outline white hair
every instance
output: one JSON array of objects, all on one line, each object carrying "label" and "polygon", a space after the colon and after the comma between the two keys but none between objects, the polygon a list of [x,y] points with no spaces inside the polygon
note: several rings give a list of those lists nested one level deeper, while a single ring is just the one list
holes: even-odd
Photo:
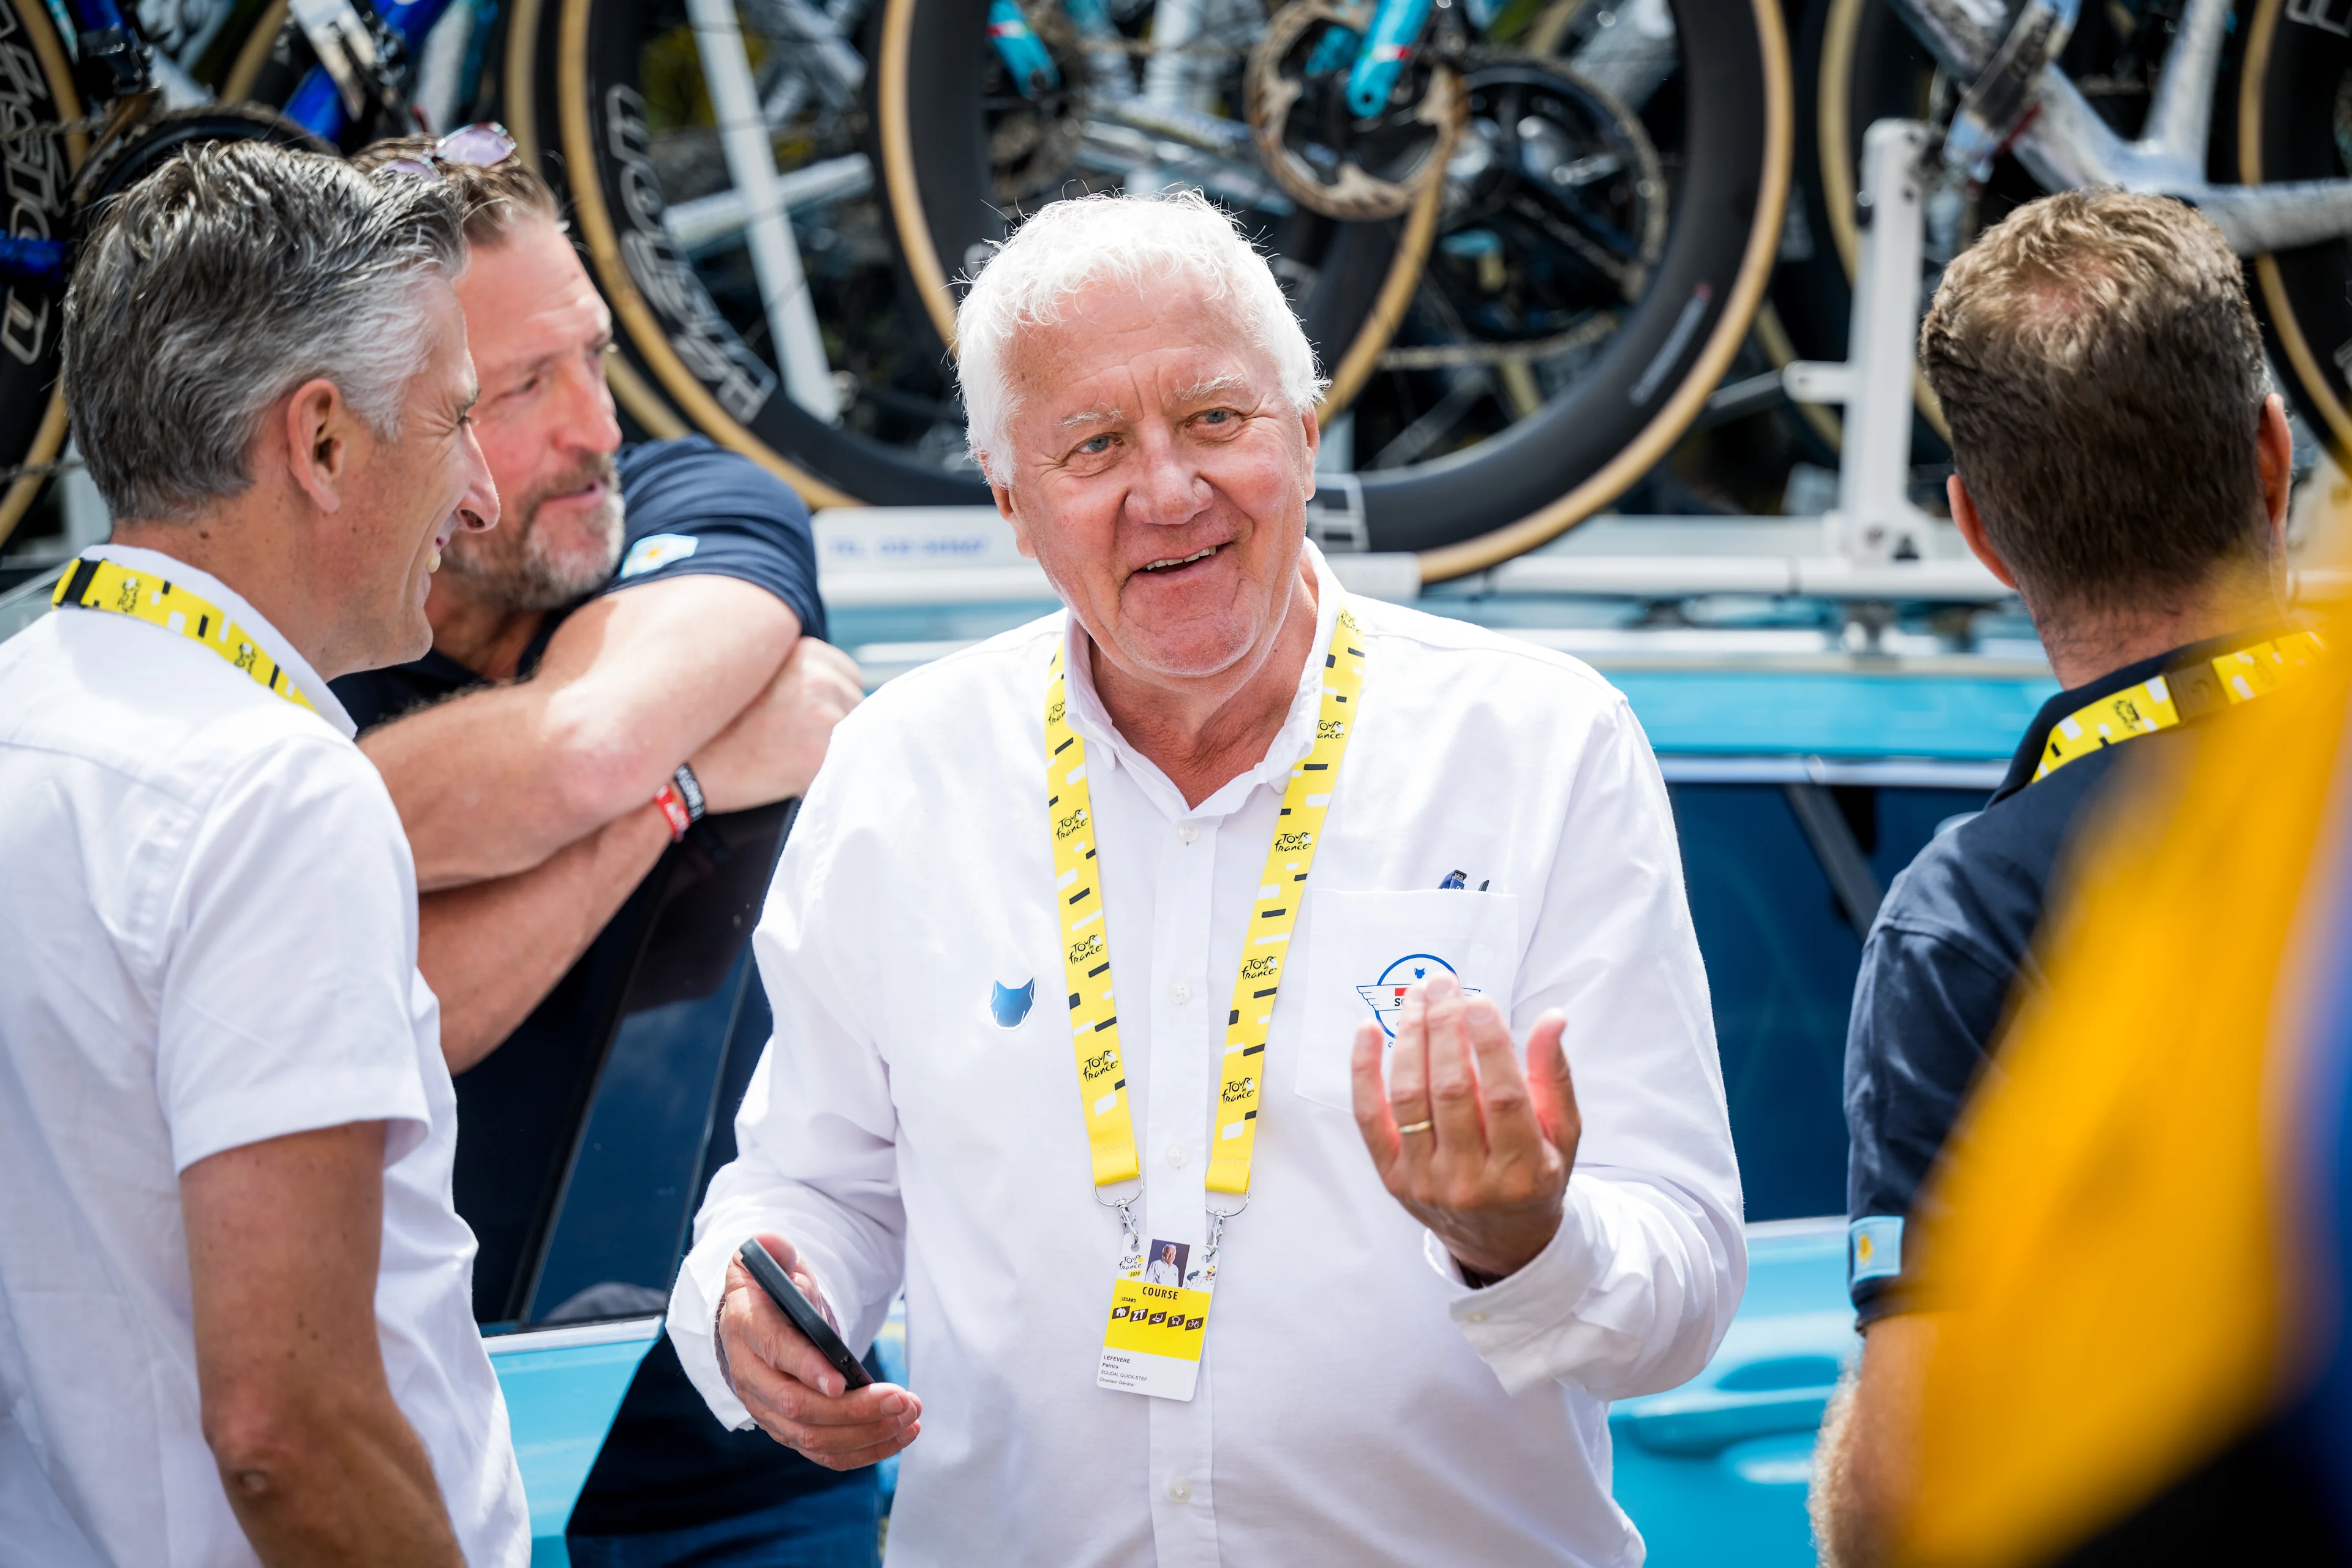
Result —
[{"label": "white hair", "polygon": [[969,446],[973,455],[999,483],[1009,482],[1009,426],[1015,411],[1010,364],[1013,345],[1024,329],[1057,324],[1074,299],[1108,284],[1139,294],[1184,282],[1228,308],[1252,346],[1273,361],[1284,396],[1298,410],[1312,407],[1322,387],[1312,347],[1265,259],[1237,229],[1232,218],[1194,190],[1150,198],[1108,193],[1054,202],[1021,225],[987,261],[958,309],[959,379],[967,415]]}]

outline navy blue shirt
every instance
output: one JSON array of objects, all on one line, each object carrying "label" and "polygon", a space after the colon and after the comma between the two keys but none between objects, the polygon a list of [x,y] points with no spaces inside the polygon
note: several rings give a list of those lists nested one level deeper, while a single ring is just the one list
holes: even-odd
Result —
[{"label": "navy blue shirt", "polygon": [[2180,662],[2243,643],[2235,637],[2176,650],[2055,695],[2042,707],[1985,810],[1937,834],[1892,885],[1865,944],[1853,1005],[1844,1062],[1844,1110],[1849,1133],[1849,1288],[1861,1323],[1902,1310],[1905,1222],[1988,1058],[2015,988],[2042,983],[2032,944],[2052,887],[2081,824],[2116,779],[2119,763],[2139,767],[2179,743],[2179,728],[2081,756],[2037,783],[2032,780],[2053,726],[2088,703],[2129,688]]},{"label": "navy blue shirt", "polygon": [[[806,507],[790,487],[749,458],[719,448],[699,435],[624,447],[615,463],[625,507],[625,547],[613,577],[576,604],[545,615],[519,663],[519,678],[534,672],[559,626],[580,604],[652,582],[698,574],[732,577],[769,590],[795,613],[805,636],[826,637],[825,613],[818,594],[814,548]],[[362,731],[484,682],[480,675],[436,650],[414,662],[341,677],[330,685]]]},{"label": "navy blue shirt", "polygon": [[[459,1141],[453,1179],[459,1209],[477,1233],[476,1312],[485,1321],[513,1316],[546,1172],[583,1107],[551,1087],[569,1079],[599,1020],[608,1020],[650,912],[646,893],[659,887],[658,868],[524,1023],[479,1065],[458,1078]],[[797,615],[804,635],[826,635],[807,508],[789,487],[752,461],[697,436],[625,447],[616,464],[625,512],[624,549],[613,577],[578,603],[656,582],[698,574],[734,577],[771,591]],[[688,1384],[665,1338],[643,1362],[573,1516],[573,1529],[588,1533],[632,1533],[698,1525],[837,1485],[874,1485],[871,1472],[829,1472],[758,1432],[725,1431]],[[331,685],[362,731],[487,682],[478,673],[436,651],[408,664],[342,677]],[[573,605],[545,616],[518,666],[527,679]],[[719,1121],[731,1123],[732,1105],[718,1107]]]}]

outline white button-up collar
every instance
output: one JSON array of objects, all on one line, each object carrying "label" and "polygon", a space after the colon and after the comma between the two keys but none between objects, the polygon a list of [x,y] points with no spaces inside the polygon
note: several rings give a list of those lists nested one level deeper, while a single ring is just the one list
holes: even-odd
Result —
[{"label": "white button-up collar", "polygon": [[246,598],[213,574],[175,558],[146,548],[108,543],[85,549],[83,555],[155,575],[212,603],[239,626],[286,671],[292,685],[309,700],[321,719],[347,739],[356,734],[356,726],[331,689],[298,649]]},{"label": "white button-up collar", "polygon": [[0,648],[0,1559],[46,1564],[257,1564],[203,1436],[186,1237],[177,1198],[181,1173],[218,1152],[317,1128],[374,1121],[387,1127],[375,1302],[384,1378],[431,1463],[458,1543],[476,1568],[520,1568],[530,1554],[528,1514],[502,1398],[470,1310],[471,1235],[450,1204],[457,1105],[438,1036],[438,1004],[416,969],[417,901],[410,848],[383,782],[351,740],[349,716],[309,664],[247,599],[209,574],[152,551],[108,545],[91,552],[208,599],[279,663],[317,711],[308,712],[188,637],[127,616],[74,608],[46,616]]},{"label": "white button-up collar", "polygon": [[1232,814],[1259,785],[1271,784],[1278,794],[1286,786],[1289,769],[1312,749],[1321,699],[1320,669],[1345,593],[1318,551],[1309,544],[1305,553],[1317,583],[1316,624],[1312,647],[1284,721],[1261,761],[1214,791],[1196,807],[1187,806],[1180,791],[1159,766],[1130,745],[1108,715],[1093,679],[1093,641],[1076,616],[1066,616],[1063,641],[1069,724],[1087,744],[1090,770],[1105,762],[1131,773],[1138,787],[1169,817],[1222,817]]},{"label": "white button-up collar", "polygon": [[[786,849],[754,942],[777,1031],[737,1117],[740,1154],[712,1183],[669,1315],[681,1362],[722,1420],[749,1420],[717,1373],[709,1328],[728,1257],[747,1235],[773,1228],[799,1246],[856,1345],[866,1341],[904,1282],[912,1385],[925,1401],[924,1433],[905,1456],[889,1541],[895,1563],[1622,1563],[1640,1548],[1610,1496],[1605,1400],[1673,1385],[1702,1367],[1735,1310],[1745,1272],[1739,1194],[1701,969],[1663,782],[1624,700],[1572,659],[1409,609],[1350,600],[1365,639],[1367,684],[1287,956],[1268,1040],[1249,1209],[1229,1225],[1196,1397],[1176,1404],[1095,1386],[1120,1231],[1093,1188],[1065,1010],[1041,717],[1053,650],[1079,650],[1066,615],[1008,634],[891,682],[842,724]],[[1128,1092],[1144,1163],[1144,1239],[1201,1249],[1205,1168],[1227,1007],[1282,795],[1319,699],[1320,643],[1269,759],[1188,811],[1170,782],[1121,739],[1068,665],[1088,772]],[[1379,1182],[1351,1117],[1347,1062],[1355,1025],[1433,963],[1501,1001],[1517,1030],[1563,1006],[1584,1131],[1561,1231],[1543,1255],[1496,1288],[1474,1292]],[[1343,595],[1314,555],[1326,637]]]}]

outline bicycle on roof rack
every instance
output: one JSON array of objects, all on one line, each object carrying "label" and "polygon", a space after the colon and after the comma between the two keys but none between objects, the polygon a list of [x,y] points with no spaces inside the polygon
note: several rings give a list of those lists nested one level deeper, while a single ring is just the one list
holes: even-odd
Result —
[{"label": "bicycle on roof rack", "polygon": [[325,151],[413,127],[409,96],[423,43],[452,5],[446,0],[161,0],[128,12],[118,0],[0,0],[0,167],[11,202],[0,250],[0,523],[4,542],[56,469],[68,432],[58,383],[61,295],[88,214],[178,150],[195,142],[253,138]]},{"label": "bicycle on roof rack", "polygon": [[1266,248],[1334,383],[1324,403],[1326,473],[1311,526],[1337,548],[1426,549],[1458,572],[1525,548],[1605,503],[1657,463],[1698,410],[1743,339],[1779,235],[1792,111],[1776,0],[520,0],[509,68],[508,121],[567,174],[578,228],[623,330],[615,393],[649,429],[697,427],[767,460],[818,504],[986,502],[963,448],[950,353],[955,289],[1020,213],[1068,194],[1198,186],[1235,211]]},{"label": "bicycle on roof rack", "polygon": [[1778,7],[1764,0],[519,0],[506,93],[511,117],[538,153],[560,156],[596,273],[624,326],[615,392],[649,429],[699,428],[770,463],[818,504],[977,502],[985,497],[963,454],[950,357],[956,287],[1024,210],[1086,191],[1196,185],[1234,208],[1264,241],[1331,376],[1323,489],[1310,524],[1330,546],[1420,552],[1425,580],[1468,573],[1533,546],[1613,500],[1687,429],[1743,338],[1777,262],[1781,311],[1756,323],[1774,357],[1839,357],[1856,244],[1854,161],[1868,121],[1899,113],[1974,140],[1934,174],[1927,262],[1937,266],[2009,205],[2060,185],[2113,183],[2196,201],[2253,258],[2263,314],[2306,417],[2352,451],[2352,29],[2334,0],[2242,0],[2233,27],[2230,0],[2116,0],[2076,23],[2076,0],[1812,0],[1801,13],[1808,139],[1802,224],[1781,222],[1796,120]]},{"label": "bicycle on roof rack", "polygon": [[[2352,15],[2336,0],[2121,0],[2089,8],[2042,0],[2019,7],[1957,0],[1811,0],[1796,22],[1800,83],[1804,94],[1796,203],[1805,240],[1774,281],[1775,326],[1786,323],[1776,358],[1840,359],[1860,245],[1857,169],[1864,130],[1890,116],[1963,127],[1961,150],[1927,162],[1924,286],[1982,229],[2019,204],[2053,189],[2105,184],[2181,197],[2210,215],[2248,261],[2254,300],[2286,392],[2310,427],[2341,457],[2352,451]],[[1920,382],[1921,458],[1940,457],[1941,410]]]}]

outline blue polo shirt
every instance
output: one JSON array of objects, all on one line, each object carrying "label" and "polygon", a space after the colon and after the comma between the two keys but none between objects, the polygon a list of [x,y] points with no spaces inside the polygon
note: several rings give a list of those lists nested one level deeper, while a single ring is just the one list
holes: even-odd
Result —
[{"label": "blue polo shirt", "polygon": [[[458,1208],[477,1234],[476,1314],[485,1321],[508,1316],[551,1155],[559,1152],[582,1108],[547,1088],[551,1077],[564,1077],[619,997],[630,955],[651,911],[646,893],[661,886],[656,874],[622,909],[540,1005],[490,1057],[456,1079],[459,1129],[454,1183]],[[578,604],[662,580],[695,575],[731,576],[772,592],[797,615],[804,635],[826,636],[808,510],[792,489],[751,460],[698,436],[625,447],[615,463],[625,507],[625,543],[614,575]],[[710,1416],[665,1339],[643,1361],[570,1522],[575,1534],[631,1534],[701,1526],[824,1489],[875,1486],[873,1471],[830,1472],[759,1432],[728,1432]],[[488,683],[476,672],[436,651],[407,664],[346,676],[330,684],[362,730]],[[521,679],[536,671],[553,633],[578,603],[545,616],[518,667]],[[732,1104],[717,1109],[721,1134],[731,1129]],[[720,1150],[704,1173],[724,1162]]]},{"label": "blue polo shirt", "polygon": [[2081,708],[2188,660],[2215,655],[2249,640],[2241,636],[2191,646],[2126,667],[2050,699],[2038,712],[1985,809],[1938,832],[1892,885],[1865,944],[1853,1005],[1844,1061],[1843,1097],[1848,1132],[1849,1289],[1861,1323],[1903,1310],[1906,1222],[1990,1053],[2015,989],[2043,983],[2032,946],[2042,912],[2081,826],[2118,778],[2158,761],[2179,745],[2186,725],[2081,756],[2037,783],[2032,780],[2053,727]]}]

